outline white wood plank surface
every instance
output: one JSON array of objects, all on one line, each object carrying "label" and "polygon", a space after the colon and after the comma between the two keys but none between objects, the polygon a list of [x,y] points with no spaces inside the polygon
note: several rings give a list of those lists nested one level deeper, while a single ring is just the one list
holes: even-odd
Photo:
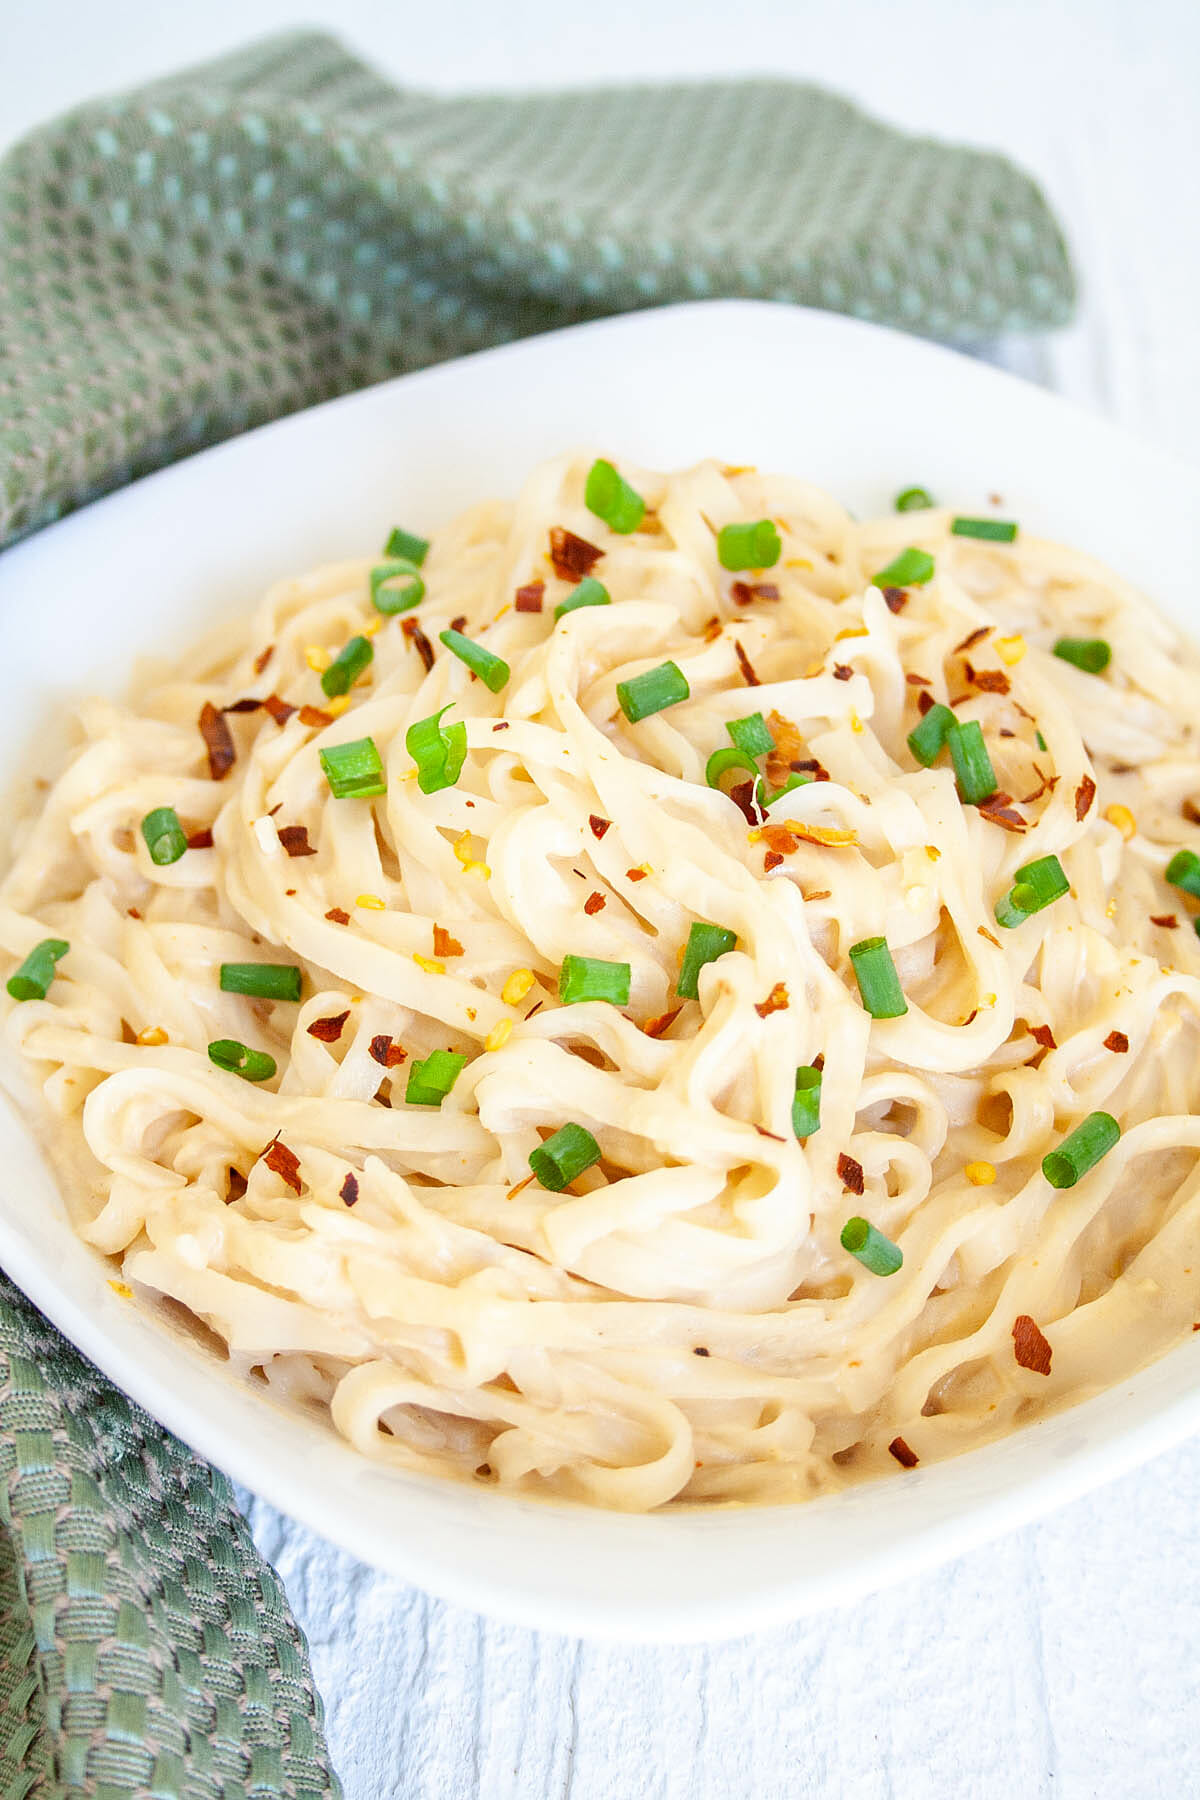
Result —
[{"label": "white wood plank surface", "polygon": [[[1200,1794],[1200,1443],[1193,1444],[993,1547],[854,1607],[730,1645],[686,1649],[597,1646],[487,1623],[364,1568],[247,1496],[258,1542],[279,1568],[309,1639],[349,1800],[941,1800],[1158,1800]],[[1084,289],[1079,323],[1051,340],[996,345],[994,358],[1191,457],[1200,400],[1200,164],[1195,101],[1200,88],[1200,4],[1184,0],[843,0],[840,5],[767,0],[612,0],[593,8],[520,0],[428,8],[412,0],[308,0],[300,16],[335,29],[408,84],[488,87],[771,70],[824,80],[906,127],[1007,150],[1042,180],[1068,231]],[[147,0],[0,0],[0,141],[100,89],[119,87],[296,21],[295,0],[212,0],[192,9]]]}]

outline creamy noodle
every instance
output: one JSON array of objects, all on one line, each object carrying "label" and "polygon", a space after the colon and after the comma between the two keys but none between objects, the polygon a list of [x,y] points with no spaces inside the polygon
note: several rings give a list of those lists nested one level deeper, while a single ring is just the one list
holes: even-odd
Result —
[{"label": "creamy noodle", "polygon": [[[792,1501],[976,1444],[1122,1377],[1191,1329],[1200,1285],[1200,955],[1187,896],[1164,879],[1171,854],[1199,841],[1200,764],[1191,726],[1200,659],[1136,592],[1082,554],[1020,533],[1011,545],[955,535],[941,509],[857,522],[827,495],[798,481],[707,463],[671,477],[622,465],[650,509],[640,529],[619,537],[584,506],[588,456],[538,468],[514,504],[484,503],[434,538],[416,611],[381,619],[369,599],[370,558],[289,580],[173,668],[144,677],[128,705],[83,704],[82,739],[19,826],[0,894],[0,952],[19,960],[47,936],[70,942],[46,998],[4,1003],[6,1036],[44,1096],[49,1146],[86,1204],[78,1227],[136,1290],[178,1301],[291,1400],[321,1406],[361,1452],[409,1467],[632,1510],[681,1501]],[[922,693],[980,725],[1005,801],[964,805],[947,755],[924,769],[907,748]],[[762,809],[706,784],[706,764],[734,721],[758,711],[772,727],[768,788],[805,763],[812,778]],[[405,732],[443,707],[466,724],[467,758],[454,785],[422,793]],[[1114,1115],[1121,1138],[1072,1188],[1050,1186],[1041,1159],[1096,1110]],[[568,1121],[593,1134],[603,1157],[558,1194],[531,1177],[529,1154]],[[847,953],[872,936],[886,938],[908,1005],[903,1017],[870,1017]],[[334,798],[317,752],[369,735],[383,759],[385,796]],[[1020,866],[1058,855],[1071,891],[1013,929],[994,916]],[[548,556],[554,527],[587,539],[612,602],[553,615],[573,589]],[[630,966],[629,1004],[559,1002],[559,966],[572,954]],[[767,571],[728,573],[716,555],[720,527],[774,519],[783,554]],[[670,659],[691,696],[630,724],[616,685]],[[220,991],[222,963],[299,964],[298,1004]],[[736,932],[736,947],[701,968],[696,1000],[675,996],[682,950],[697,919]],[[332,719],[318,669],[362,631],[375,658]],[[440,1106],[405,1103],[412,1066],[439,1049],[468,1059]],[[512,667],[496,694],[438,640],[452,621]],[[200,843],[164,867],[150,860],[140,821],[167,806]],[[903,1268],[881,1277],[841,1247],[854,1215],[901,1247]],[[225,1038],[271,1055],[279,1073],[257,1084],[214,1065],[207,1045]],[[800,1142],[792,1129],[796,1071],[823,1062],[818,1131]],[[908,545],[934,556],[933,579],[884,593],[871,578]],[[1108,640],[1111,666],[1091,675],[1051,653],[1060,634]],[[215,781],[198,717],[223,707],[237,760]],[[515,590],[541,581],[541,611],[516,607]]]}]

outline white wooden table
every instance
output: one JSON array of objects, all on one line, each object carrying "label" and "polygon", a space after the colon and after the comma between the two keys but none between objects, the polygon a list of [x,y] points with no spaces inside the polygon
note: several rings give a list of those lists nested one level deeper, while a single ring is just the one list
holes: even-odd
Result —
[{"label": "white wooden table", "polygon": [[[487,1623],[357,1564],[248,1497],[258,1542],[280,1570],[309,1639],[347,1800],[931,1800],[1153,1800],[1200,1796],[1200,1441],[989,1549],[857,1606],[760,1637],[703,1650],[587,1645]],[[1070,236],[1085,291],[1078,324],[1051,341],[997,346],[997,359],[1192,457],[1200,406],[1199,4],[1188,0],[856,0],[804,5],[798,0],[610,0],[590,8],[549,0],[474,0],[434,9],[406,0],[306,0],[299,17],[329,24],[401,81],[444,87],[520,86],[770,70],[824,80],[905,127],[1007,150],[1042,180]],[[295,0],[211,0],[192,8],[134,0],[0,0],[0,142],[65,106],[296,22]]]}]

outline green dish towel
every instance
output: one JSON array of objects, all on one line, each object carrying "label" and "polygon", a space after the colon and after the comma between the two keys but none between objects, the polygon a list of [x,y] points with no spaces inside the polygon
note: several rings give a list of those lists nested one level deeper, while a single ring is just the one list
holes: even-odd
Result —
[{"label": "green dish towel", "polygon": [[[25,139],[0,166],[0,543],[143,473],[248,426],[407,369],[591,316],[671,301],[732,294],[800,301],[960,341],[1061,324],[1073,310],[1073,278],[1061,235],[1036,186],[1003,158],[903,136],[818,88],[767,80],[516,97],[443,99],[394,89],[326,36],[294,33],[115,100],[94,103]],[[116,1391],[0,1280],[0,1800],[86,1795],[99,1800],[301,1800],[335,1794],[304,1644],[275,1576],[257,1556],[226,1483]]]}]

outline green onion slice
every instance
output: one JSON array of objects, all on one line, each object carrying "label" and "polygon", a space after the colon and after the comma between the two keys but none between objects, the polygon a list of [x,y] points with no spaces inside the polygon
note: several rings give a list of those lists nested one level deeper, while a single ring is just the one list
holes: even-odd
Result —
[{"label": "green onion slice", "polygon": [[601,1160],[600,1147],[592,1134],[577,1123],[568,1122],[529,1155],[529,1165],[542,1187],[554,1192],[561,1192],[579,1175]]},{"label": "green onion slice", "polygon": [[726,525],[718,533],[717,548],[719,561],[724,568],[730,571],[770,568],[778,562],[782,547],[778,529],[770,519],[764,519],[759,521]]},{"label": "green onion slice", "polygon": [[141,831],[152,862],[158,866],[167,866],[179,860],[187,850],[187,839],[174,808],[168,806],[154,809],[145,815],[141,823]]},{"label": "green onion slice", "polygon": [[823,1073],[813,1066],[801,1066],[796,1070],[792,1117],[793,1129],[797,1139],[805,1139],[815,1134],[820,1126],[820,1104]]},{"label": "green onion slice", "polygon": [[56,973],[56,964],[69,950],[69,941],[50,938],[38,942],[6,983],[8,994],[17,1002],[45,998]]},{"label": "green onion slice", "polygon": [[885,1277],[895,1274],[903,1265],[903,1255],[899,1247],[875,1227],[860,1216],[849,1219],[841,1232],[841,1245],[874,1274]]},{"label": "green onion slice", "polygon": [[733,745],[750,757],[760,757],[774,749],[774,738],[760,711],[726,723],[726,728]]},{"label": "green onion slice", "polygon": [[586,607],[611,605],[611,596],[607,588],[598,579],[589,576],[582,579],[569,596],[555,607],[554,614],[556,621],[572,611]]},{"label": "green onion slice", "polygon": [[270,1079],[276,1072],[277,1065],[274,1058],[267,1053],[257,1051],[236,1040],[224,1039],[210,1042],[208,1046],[208,1057],[217,1067],[240,1076],[249,1081],[258,1082]]},{"label": "green onion slice", "polygon": [[298,966],[267,963],[224,963],[220,965],[219,984],[221,991],[272,1000],[299,1002],[301,995],[301,971]]},{"label": "green onion slice", "polygon": [[1062,637],[1053,645],[1053,654],[1088,673],[1099,674],[1107,667],[1111,659],[1111,647],[1105,640]]},{"label": "green onion slice", "polygon": [[933,557],[920,549],[909,547],[904,550],[890,563],[871,578],[874,585],[880,588],[889,587],[902,587],[926,584],[932,577],[936,568]]},{"label": "green onion slice", "polygon": [[1121,1133],[1117,1122],[1109,1113],[1097,1111],[1092,1113],[1064,1139],[1057,1149],[1043,1157],[1042,1167],[1045,1178],[1057,1190],[1071,1187],[1109,1152],[1119,1140]]},{"label": "green onion slice", "polygon": [[888,1019],[905,1015],[908,1009],[895,966],[886,938],[881,936],[863,940],[851,947],[849,955],[865,1009],[876,1019]]},{"label": "green onion slice", "polygon": [[453,628],[442,631],[439,635],[440,641],[483,681],[492,693],[498,693],[510,680],[511,670],[508,662]]},{"label": "green onion slice", "polygon": [[774,805],[777,800],[796,789],[812,782],[814,778],[809,772],[793,772],[781,787],[769,791],[764,781],[760,780],[755,792],[755,798],[760,807],[765,809]]},{"label": "green onion slice", "polygon": [[373,660],[374,652],[371,642],[365,636],[357,635],[350,639],[327,669],[321,674],[321,687],[327,697],[335,697],[348,693],[360,676]]},{"label": "green onion slice", "polygon": [[603,1001],[619,1006],[629,1004],[631,977],[631,965],[571,954],[562,961],[559,979],[559,998],[566,1005],[592,1001]]},{"label": "green onion slice", "polygon": [[420,568],[423,564],[430,546],[429,541],[400,527],[396,527],[392,531],[384,548],[384,554],[387,558],[406,562]]},{"label": "green onion slice", "polygon": [[997,790],[998,784],[980,725],[976,720],[960,724],[956,722],[946,733],[946,740],[951,756],[961,799],[967,805],[979,805]]},{"label": "green onion slice", "polygon": [[1068,893],[1070,885],[1057,855],[1050,854],[1027,863],[1017,870],[1013,886],[995,907],[995,916],[1001,927],[1014,928]]},{"label": "green onion slice", "polygon": [[598,459],[590,468],[585,487],[585,504],[590,511],[605,522],[615,533],[626,535],[636,531],[643,519],[646,510],[644,501],[634,488],[623,479],[613,464],[605,459]]},{"label": "green onion slice", "polygon": [[452,1089],[468,1058],[465,1053],[453,1053],[440,1049],[432,1052],[427,1059],[414,1061],[410,1066],[405,1095],[406,1104],[438,1107]]},{"label": "green onion slice", "polygon": [[367,797],[382,794],[387,790],[379,751],[370,736],[320,750],[319,759],[334,798]]},{"label": "green onion slice", "polygon": [[984,518],[956,517],[951,521],[950,532],[955,535],[989,541],[1011,543],[1017,538],[1018,526],[1015,522]]},{"label": "green onion slice", "polygon": [[906,512],[933,508],[936,502],[925,488],[918,486],[913,486],[901,491],[896,497],[894,505],[897,512]]},{"label": "green onion slice", "polygon": [[906,739],[914,758],[925,767],[931,767],[946,744],[948,734],[957,724],[956,716],[950,708],[940,703],[932,705]]},{"label": "green onion slice", "polygon": [[720,748],[712,753],[706,762],[706,782],[710,787],[720,788],[723,777],[731,770],[737,770],[747,774],[757,782],[761,781],[757,764],[751,756],[739,748],[731,746]]},{"label": "green onion slice", "polygon": [[373,606],[379,613],[389,616],[409,610],[424,598],[425,586],[416,563],[408,558],[400,557],[373,567],[370,572],[370,595]]},{"label": "green onion slice", "polygon": [[418,785],[423,793],[429,794],[451,787],[456,783],[464,765],[467,749],[466,726],[461,721],[444,728],[440,723],[443,713],[451,708],[449,703],[436,713],[413,724],[406,732],[405,745],[418,770]]},{"label": "green onion slice", "polygon": [[676,994],[683,998],[698,998],[698,978],[701,968],[734,949],[738,935],[732,930],[705,921],[695,921],[691,925],[676,986]]},{"label": "green onion slice", "polygon": [[1193,851],[1184,849],[1175,853],[1166,866],[1165,877],[1168,883],[1176,886],[1196,898],[1200,898],[1200,858]]},{"label": "green onion slice", "polygon": [[629,722],[634,723],[690,698],[690,688],[685,676],[673,661],[667,661],[638,675],[617,684],[616,692],[621,709]]}]

